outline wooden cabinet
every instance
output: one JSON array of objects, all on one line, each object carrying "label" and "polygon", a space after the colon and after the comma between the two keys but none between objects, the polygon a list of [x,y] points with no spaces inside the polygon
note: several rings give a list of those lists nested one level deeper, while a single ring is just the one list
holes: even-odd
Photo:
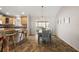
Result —
[{"label": "wooden cabinet", "polygon": [[23,25],[27,25],[27,16],[22,16],[21,19],[21,24]]},{"label": "wooden cabinet", "polygon": [[15,17],[10,17],[9,20],[9,24],[14,24],[15,22]]},{"label": "wooden cabinet", "polygon": [[9,18],[8,22],[10,23],[8,24],[14,24],[15,22],[15,17],[10,17],[0,16],[0,21],[2,21],[2,24],[6,24],[7,21],[6,18]]},{"label": "wooden cabinet", "polygon": [[2,24],[5,24],[5,21],[6,17],[4,16],[3,15],[1,21],[2,19]]}]

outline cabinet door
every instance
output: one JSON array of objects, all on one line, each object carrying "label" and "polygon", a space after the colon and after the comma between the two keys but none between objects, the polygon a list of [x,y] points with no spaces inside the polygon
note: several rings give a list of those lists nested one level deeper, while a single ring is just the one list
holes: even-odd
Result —
[{"label": "cabinet door", "polygon": [[5,22],[5,24],[9,24],[9,22],[10,18],[6,17]]},{"label": "cabinet door", "polygon": [[15,22],[15,17],[10,17],[9,22],[9,24],[14,24]]},{"label": "cabinet door", "polygon": [[2,16],[2,24],[5,24],[5,21],[6,17],[4,16]]},{"label": "cabinet door", "polygon": [[27,25],[27,16],[22,16],[21,19],[21,24],[23,25]]}]

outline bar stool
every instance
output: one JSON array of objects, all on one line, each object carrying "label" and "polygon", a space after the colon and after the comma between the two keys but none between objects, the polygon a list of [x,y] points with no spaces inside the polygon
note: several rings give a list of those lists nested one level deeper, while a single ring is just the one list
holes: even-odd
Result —
[{"label": "bar stool", "polygon": [[8,52],[10,47],[9,44],[10,46],[10,39],[12,41],[14,48],[16,46],[16,42],[15,38],[16,32],[12,33],[14,32],[10,33],[8,32],[10,31],[3,31],[2,33],[1,31],[1,35],[4,36],[0,38],[1,41],[2,39],[2,46],[1,51]]},{"label": "bar stool", "polygon": [[1,50],[2,53],[3,51],[3,46],[4,42],[3,44],[4,38],[3,36],[0,36],[0,41],[2,41]]},{"label": "bar stool", "polygon": [[[16,42],[15,37],[16,33],[11,33],[13,34],[6,34],[7,42],[8,47],[7,48],[9,49],[10,40],[11,40],[15,49],[16,45]],[[7,51],[9,51],[8,49]]]}]

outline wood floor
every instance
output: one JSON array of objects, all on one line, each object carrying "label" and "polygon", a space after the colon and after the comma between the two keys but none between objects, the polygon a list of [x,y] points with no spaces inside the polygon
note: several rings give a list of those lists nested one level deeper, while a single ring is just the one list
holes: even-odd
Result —
[{"label": "wood floor", "polygon": [[41,44],[43,43],[39,44],[38,44],[36,40],[34,39],[36,39],[35,36],[29,36],[29,38],[28,39],[24,41],[25,42],[21,44],[16,47],[16,48],[10,51],[23,52],[76,52],[76,50],[63,41],[59,39],[55,36],[52,36],[52,43],[50,44]]}]

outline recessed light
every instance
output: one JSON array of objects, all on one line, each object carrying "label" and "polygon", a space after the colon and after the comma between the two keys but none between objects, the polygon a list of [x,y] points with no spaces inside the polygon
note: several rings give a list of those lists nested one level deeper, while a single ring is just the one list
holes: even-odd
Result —
[{"label": "recessed light", "polygon": [[1,11],[3,9],[1,8],[0,8]]},{"label": "recessed light", "polygon": [[23,15],[26,13],[22,12]]},{"label": "recessed light", "polygon": [[7,15],[9,15],[9,12],[6,12]]}]

